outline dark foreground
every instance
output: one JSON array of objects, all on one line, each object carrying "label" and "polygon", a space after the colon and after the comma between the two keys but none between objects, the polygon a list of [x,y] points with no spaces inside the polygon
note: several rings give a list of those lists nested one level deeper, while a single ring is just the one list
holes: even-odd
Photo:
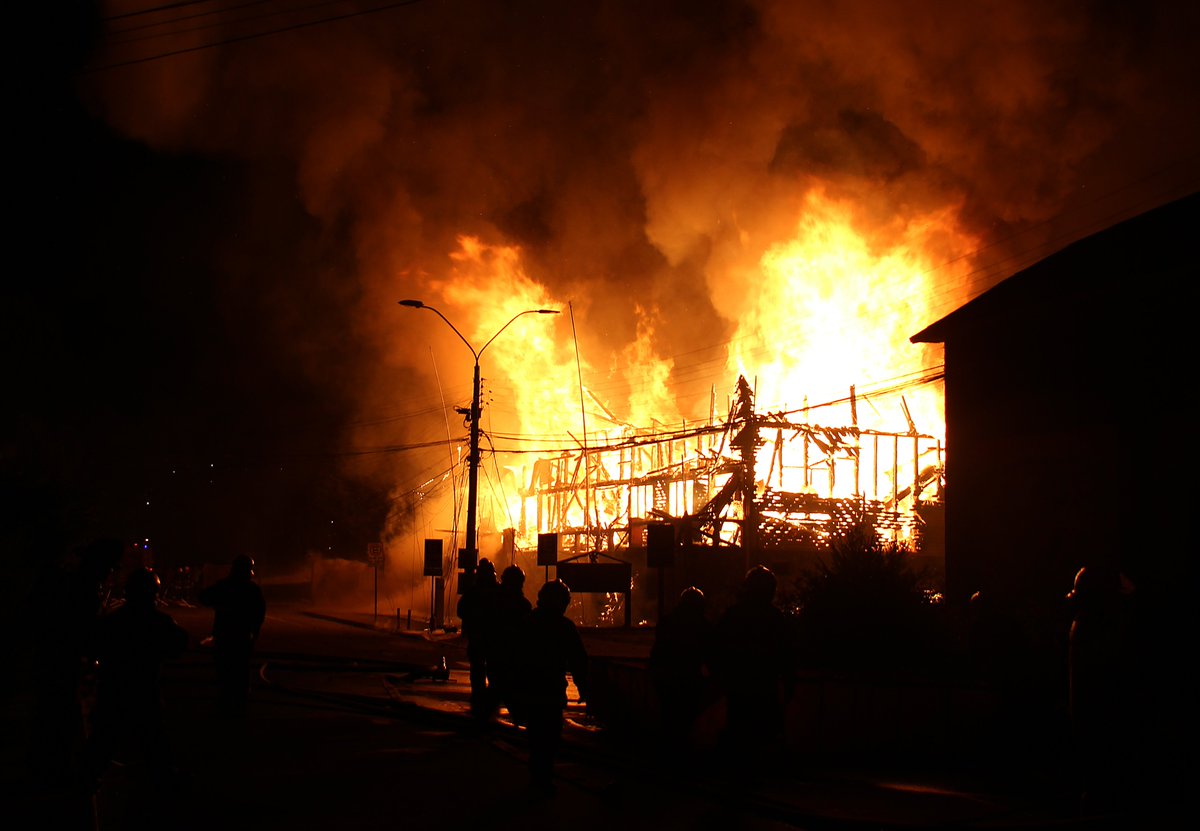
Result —
[{"label": "dark foreground", "polygon": [[[382,829],[386,828],[641,829],[921,828],[1091,828],[1154,824],[1149,810],[1143,817],[1079,817],[1073,795],[1066,791],[1031,790],[941,771],[836,769],[795,760],[757,770],[753,759],[671,758],[646,741],[612,733],[573,704],[554,797],[538,796],[528,789],[523,731],[502,722],[486,732],[470,728],[464,655],[460,641],[376,630],[370,616],[320,611],[300,605],[272,608],[260,642],[261,671],[244,718],[218,715],[210,656],[203,645],[212,613],[179,606],[170,610],[192,635],[191,650],[167,670],[165,694],[180,774],[169,786],[156,785],[134,757],[114,766],[94,800],[31,780],[22,754],[29,742],[26,700],[19,694],[7,701],[5,750],[3,775],[15,798],[9,810],[30,818],[7,827],[126,829]],[[647,636],[588,633],[591,652],[645,654]],[[444,656],[452,673],[449,681],[435,681],[424,673]]]}]

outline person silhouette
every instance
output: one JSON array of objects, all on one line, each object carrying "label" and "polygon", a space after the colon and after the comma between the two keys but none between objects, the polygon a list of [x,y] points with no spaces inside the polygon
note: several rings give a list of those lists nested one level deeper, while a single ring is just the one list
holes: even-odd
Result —
[{"label": "person silhouette", "polygon": [[1071,591],[1066,596],[1072,616],[1068,638],[1068,706],[1078,763],[1081,813],[1089,815],[1128,808],[1128,792],[1135,778],[1129,762],[1136,755],[1133,728],[1137,669],[1133,638],[1132,611],[1134,588],[1117,570],[1087,565],[1077,571]]},{"label": "person silhouette", "polygon": [[38,800],[40,814],[47,826],[73,827],[94,820],[91,795],[83,762],[88,732],[84,709],[84,688],[94,662],[96,633],[107,587],[124,551],[124,543],[115,539],[97,539],[58,562],[46,561],[35,582],[26,612],[26,620],[32,623],[29,655],[33,693],[29,739],[29,771],[33,778],[31,796]]},{"label": "person silhouette", "polygon": [[469,663],[470,695],[470,708],[473,717],[483,722],[490,718],[493,708],[492,694],[488,687],[488,658],[491,651],[490,643],[496,608],[498,586],[494,564],[488,558],[480,558],[470,583],[461,594],[455,612],[462,622],[462,632],[467,642],[467,655]]},{"label": "person silhouette", "polygon": [[724,739],[736,764],[757,759],[767,761],[782,749],[784,734],[784,710],[795,665],[797,646],[793,626],[785,613],[773,603],[778,579],[769,568],[759,565],[746,572],[738,597],[717,622],[714,635],[714,663],[717,677],[726,697],[727,713]]},{"label": "person silhouette", "polygon": [[992,593],[979,590],[970,596],[967,606],[967,654],[975,677],[997,695],[995,717],[982,726],[992,747],[992,753],[1005,756],[1015,765],[1027,754],[1032,732],[1037,730],[1034,715],[1036,704],[1034,674],[1030,659],[1033,649],[1026,632],[1011,609],[998,602]]},{"label": "person silhouette", "polygon": [[506,567],[502,572],[496,602],[493,630],[489,638],[488,681],[493,692],[492,705],[508,707],[511,694],[514,657],[519,628],[532,610],[532,604],[524,594],[525,572],[516,564]]},{"label": "person silhouette", "polygon": [[266,614],[266,603],[261,589],[254,580],[254,560],[245,554],[234,557],[227,576],[201,591],[197,599],[201,604],[214,610],[212,633],[213,654],[218,686],[218,707],[225,715],[238,716],[245,713],[250,684],[250,670],[251,660]]},{"label": "person silhouette", "polygon": [[589,698],[588,657],[575,623],[564,615],[570,603],[570,590],[564,581],[554,580],[546,583],[539,589],[536,606],[517,628],[512,694],[514,715],[518,722],[525,725],[529,743],[528,767],[531,787],[539,795],[554,794],[553,770],[563,731],[563,711],[567,704],[567,672],[571,675],[581,699],[586,702]]},{"label": "person silhouette", "polygon": [[123,605],[101,618],[97,624],[94,651],[97,672],[95,698],[86,750],[87,771],[92,791],[99,788],[104,776],[117,754],[140,757],[153,778],[167,782],[177,773],[164,722],[161,676],[163,664],[180,656],[188,647],[188,633],[168,614],[157,608],[157,598],[162,583],[150,568],[137,568],[125,580]]},{"label": "person silhouette", "polygon": [[714,627],[707,616],[706,599],[703,592],[694,585],[681,591],[678,603],[658,624],[650,654],[650,667],[666,738],[676,749],[687,750],[692,746],[691,732],[705,700],[710,655]]}]

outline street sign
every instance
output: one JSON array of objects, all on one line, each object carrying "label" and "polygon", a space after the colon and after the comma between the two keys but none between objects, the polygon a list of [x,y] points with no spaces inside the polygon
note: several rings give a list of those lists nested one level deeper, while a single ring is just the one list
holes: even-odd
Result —
[{"label": "street sign", "polygon": [[558,534],[552,533],[538,533],[538,540],[537,557],[536,564],[539,566],[555,566],[558,560]]},{"label": "street sign", "polygon": [[565,561],[557,564],[556,576],[566,584],[572,593],[626,593],[630,591],[632,576],[632,565],[626,562],[615,562],[597,563]]},{"label": "street sign", "polygon": [[370,543],[367,547],[367,554],[368,564],[375,567],[383,565],[385,558],[385,546],[381,543]]},{"label": "street sign", "polygon": [[441,577],[443,568],[443,541],[439,539],[425,539],[424,547],[423,576]]}]

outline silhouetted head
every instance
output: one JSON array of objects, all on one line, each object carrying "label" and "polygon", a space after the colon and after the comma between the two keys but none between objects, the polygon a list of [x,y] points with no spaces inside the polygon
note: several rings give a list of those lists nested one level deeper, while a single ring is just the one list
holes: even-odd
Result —
[{"label": "silhouetted head", "polygon": [[254,560],[248,555],[242,554],[234,558],[231,565],[229,575],[231,579],[239,581],[250,581],[254,576]]},{"label": "silhouetted head", "polygon": [[695,586],[689,586],[682,591],[679,597],[679,608],[691,611],[702,611],[706,604],[706,599],[704,594],[700,589]]},{"label": "silhouetted head", "polygon": [[1109,606],[1118,601],[1123,592],[1121,575],[1114,570],[1093,566],[1079,568],[1074,578],[1072,590],[1065,597],[1077,614]]},{"label": "silhouetted head", "polygon": [[496,587],[498,583],[495,566],[488,558],[480,558],[471,577],[470,584],[476,586]]},{"label": "silhouetted head", "polygon": [[749,602],[757,604],[769,604],[773,602],[777,584],[777,578],[770,569],[762,565],[758,565],[753,567],[746,573],[742,588],[743,597]]},{"label": "silhouetted head", "polygon": [[127,578],[124,585],[124,595],[126,603],[132,607],[144,608],[153,606],[161,586],[161,580],[153,570],[148,568],[137,568]]},{"label": "silhouetted head", "polygon": [[537,607],[550,610],[563,615],[570,604],[570,590],[566,583],[560,580],[554,580],[545,583],[539,590],[537,598]]},{"label": "silhouetted head", "polygon": [[504,569],[501,575],[501,585],[520,591],[523,587],[525,580],[525,573],[520,567],[514,564],[509,566]]}]

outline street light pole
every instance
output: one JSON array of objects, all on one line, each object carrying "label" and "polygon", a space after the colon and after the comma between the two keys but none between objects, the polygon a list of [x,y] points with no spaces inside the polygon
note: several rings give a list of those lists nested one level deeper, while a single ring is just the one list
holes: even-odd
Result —
[{"label": "street light pole", "polygon": [[425,304],[421,300],[408,299],[397,301],[403,306],[431,311],[438,315],[463,342],[471,352],[474,358],[472,407],[470,413],[470,431],[468,465],[468,493],[466,537],[464,549],[477,560],[477,509],[478,471],[480,459],[479,439],[480,435],[481,397],[480,357],[489,345],[518,318],[527,314],[560,314],[556,309],[531,309],[517,313],[494,334],[478,351],[439,310]]}]

